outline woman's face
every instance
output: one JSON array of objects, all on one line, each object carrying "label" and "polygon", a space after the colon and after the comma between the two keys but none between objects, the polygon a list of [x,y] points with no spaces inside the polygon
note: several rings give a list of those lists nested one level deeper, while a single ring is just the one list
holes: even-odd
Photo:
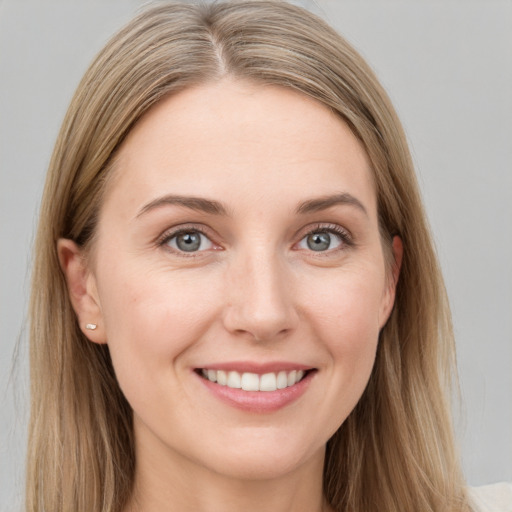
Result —
[{"label": "woman's face", "polygon": [[290,89],[225,80],[185,90],[159,103],[134,128],[120,150],[101,212],[91,265],[84,279],[84,298],[74,301],[81,324],[97,322],[98,330],[86,331],[91,341],[108,343],[119,385],[133,409],[138,459],[148,457],[155,466],[172,460],[220,473],[245,478],[264,478],[284,474],[312,461],[321,465],[325,443],[351,412],[366,386],[373,366],[379,332],[389,316],[394,297],[394,280],[386,268],[377,221],[376,195],[366,154],[345,123],[320,104]]}]

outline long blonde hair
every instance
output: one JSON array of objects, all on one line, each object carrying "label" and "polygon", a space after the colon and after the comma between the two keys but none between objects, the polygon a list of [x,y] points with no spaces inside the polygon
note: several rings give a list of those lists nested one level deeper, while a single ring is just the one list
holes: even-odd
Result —
[{"label": "long blonde hair", "polygon": [[69,238],[86,248],[94,242],[95,228],[103,192],[116,152],[129,131],[147,110],[165,96],[195,84],[214,81],[226,75],[295,89],[329,107],[347,122],[366,149],[374,170],[381,232],[387,249],[394,234],[403,240],[404,254],[395,307],[381,334],[375,366],[368,385],[358,405],[327,445],[324,476],[324,493],[336,511],[465,511],[464,486],[454,446],[447,396],[454,369],[454,348],[450,316],[444,287],[424,213],[405,136],[388,97],[365,62],[346,41],[321,20],[302,9],[280,1],[251,0],[244,2],[221,2],[210,5],[162,4],[145,10],[114,37],[94,61],[79,86],[64,121],[48,171],[36,241],[31,304],[31,417],[28,455],[26,509],[35,512],[119,512],[126,503],[132,489],[135,463],[131,410],[117,384],[107,347],[89,342],[81,332],[69,300],[65,280],[59,266],[55,243],[61,237]]}]

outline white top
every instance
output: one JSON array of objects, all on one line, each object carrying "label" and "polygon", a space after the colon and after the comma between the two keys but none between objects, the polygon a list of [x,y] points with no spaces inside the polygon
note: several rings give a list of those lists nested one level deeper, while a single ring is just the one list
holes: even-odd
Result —
[{"label": "white top", "polygon": [[472,508],[473,512],[512,512],[512,483],[507,483],[503,482],[479,487],[468,488],[468,493],[470,500],[470,504]]}]

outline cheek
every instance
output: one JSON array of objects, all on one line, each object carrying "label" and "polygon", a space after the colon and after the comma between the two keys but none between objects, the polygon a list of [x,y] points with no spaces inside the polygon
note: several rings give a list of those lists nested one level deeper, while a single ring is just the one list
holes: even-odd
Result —
[{"label": "cheek", "polygon": [[199,339],[217,315],[215,306],[220,302],[207,291],[213,289],[203,276],[195,276],[170,272],[166,270],[153,270],[149,272],[139,272],[118,266],[105,273],[100,292],[102,312],[106,330],[108,343],[117,377],[121,385],[131,382],[154,380],[157,375],[167,375],[178,357]]},{"label": "cheek", "polygon": [[330,373],[329,379],[332,385],[326,392],[326,410],[334,403],[339,408],[335,419],[333,418],[332,431],[336,430],[353,409],[364,391],[373,368],[380,330],[379,322],[382,294],[382,287],[376,285],[385,279],[377,272],[369,274],[365,272],[360,274],[345,274],[335,281],[323,293],[311,298],[310,302],[309,319],[315,330],[315,337],[322,342],[322,348],[328,351],[328,363],[327,368]]},{"label": "cheek", "polygon": [[320,292],[313,294],[309,300],[311,321],[324,330],[333,351],[347,351],[357,353],[369,341],[376,341],[379,331],[384,285],[384,275],[376,270],[372,271],[353,272],[347,271],[342,272],[335,278],[324,284]]}]

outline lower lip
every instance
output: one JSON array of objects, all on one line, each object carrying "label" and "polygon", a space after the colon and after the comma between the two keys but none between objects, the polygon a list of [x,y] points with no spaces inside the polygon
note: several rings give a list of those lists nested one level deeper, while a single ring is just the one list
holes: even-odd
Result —
[{"label": "lower lip", "polygon": [[301,381],[292,386],[274,391],[245,391],[241,389],[224,386],[218,384],[210,381],[196,374],[197,378],[200,379],[203,385],[219,399],[231,406],[244,411],[258,413],[267,413],[274,412],[289,405],[297,400],[304,394],[312,379],[316,371],[309,371]]}]

